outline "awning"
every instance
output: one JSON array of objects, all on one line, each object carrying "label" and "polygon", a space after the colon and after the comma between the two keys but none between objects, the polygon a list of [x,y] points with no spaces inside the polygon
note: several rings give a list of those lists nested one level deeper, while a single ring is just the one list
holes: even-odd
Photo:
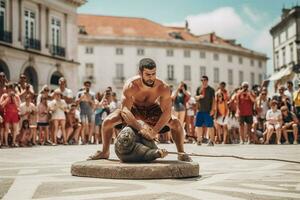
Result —
[{"label": "awning", "polygon": [[293,68],[292,66],[281,70],[280,71],[275,73],[266,80],[272,81],[276,81],[281,79],[285,79],[287,76],[291,76],[293,73]]}]

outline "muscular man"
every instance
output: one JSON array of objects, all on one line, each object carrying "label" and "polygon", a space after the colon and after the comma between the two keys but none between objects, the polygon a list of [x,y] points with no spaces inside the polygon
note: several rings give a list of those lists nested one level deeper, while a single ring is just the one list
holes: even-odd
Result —
[{"label": "muscular man", "polygon": [[[161,80],[156,78],[156,63],[151,59],[145,58],[140,61],[139,68],[139,75],[132,78],[125,83],[123,90],[122,102],[121,109],[117,109],[104,120],[102,126],[102,134],[103,146],[102,151],[98,151],[88,159],[109,159],[109,147],[113,132],[113,128],[117,125],[122,124],[127,124],[139,131],[139,133],[147,139],[152,140],[160,133],[171,130],[173,140],[175,141],[178,152],[183,153],[184,149],[183,143],[184,141],[183,129],[178,119],[171,117],[171,113],[172,101],[169,87]],[[187,161],[191,161],[190,157],[185,154],[179,154],[178,160]],[[145,124],[138,123],[138,120],[142,120]]]}]

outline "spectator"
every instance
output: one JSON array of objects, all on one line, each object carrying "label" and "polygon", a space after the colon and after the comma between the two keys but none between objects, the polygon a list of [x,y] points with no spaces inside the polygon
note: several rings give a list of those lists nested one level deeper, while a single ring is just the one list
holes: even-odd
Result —
[{"label": "spectator", "polygon": [[[3,118],[4,112],[3,107],[0,106],[0,147],[4,142],[4,123]],[[6,75],[2,72],[0,72],[0,98],[5,92],[6,94],[6,85],[8,81],[7,82]]]},{"label": "spectator", "polygon": [[237,99],[237,113],[239,117],[240,127],[240,144],[244,144],[245,140],[245,127],[247,131],[246,133],[248,137],[248,144],[250,144],[251,140],[251,131],[253,120],[253,107],[255,100],[255,94],[250,92],[248,89],[249,85],[246,81],[242,83],[242,88],[238,93],[236,97]]},{"label": "spectator", "polygon": [[299,81],[298,88],[299,86],[298,90],[293,93],[294,108],[295,112],[296,115],[299,120],[300,118],[300,83]]},{"label": "spectator", "polygon": [[49,109],[47,101],[48,101],[46,94],[43,94],[41,97],[41,101],[38,105],[37,110],[38,113],[37,118],[37,123],[39,131],[39,142],[41,145],[46,144],[51,144],[53,143],[49,141]]},{"label": "spectator", "polygon": [[277,108],[278,104],[276,100],[272,100],[271,105],[271,109],[269,109],[266,115],[266,121],[267,119],[266,125],[267,131],[266,135],[266,139],[265,144],[269,144],[271,137],[275,129],[276,133],[277,144],[281,144],[281,130],[282,116],[281,111]]},{"label": "spectator", "polygon": [[52,97],[50,95],[50,90],[48,86],[49,85],[44,85],[40,91],[37,97],[37,106],[41,101],[42,96],[43,96],[47,99],[47,103],[49,103],[52,99]]},{"label": "spectator", "polygon": [[293,102],[293,92],[294,94],[293,82],[291,81],[287,81],[287,88],[284,93],[289,99],[289,102]]},{"label": "spectator", "polygon": [[62,76],[59,80],[59,87],[56,89],[62,93],[62,98],[67,104],[71,104],[73,101],[73,93],[71,89],[67,88],[67,83],[65,78],[63,77]]},{"label": "spectator", "polygon": [[29,120],[25,119],[27,120],[23,120],[22,123],[20,132],[17,137],[17,140],[20,146],[23,147],[27,147],[27,146],[31,147],[32,146],[32,142],[31,142],[33,138],[32,137],[32,133],[29,126]]},{"label": "spectator", "polygon": [[117,96],[115,92],[112,92],[112,97],[111,101],[109,105],[110,113],[111,113],[117,109],[120,108],[121,105],[117,98]]},{"label": "spectator", "polygon": [[181,82],[176,90],[172,95],[171,97],[172,97],[174,109],[174,115],[178,118],[182,125],[183,127],[184,125],[186,110],[186,103],[190,97],[190,93],[187,90],[187,85],[183,82]]},{"label": "spectator", "polygon": [[[95,121],[94,114],[94,103],[95,95],[91,90],[90,92],[91,82],[89,81],[85,81],[84,84],[84,89],[77,94],[77,102],[79,103],[80,109],[80,116],[82,124],[82,129],[81,133],[83,142],[83,144],[90,143],[92,143],[91,140],[93,134],[94,124],[94,119]],[[86,139],[86,134],[88,137],[88,139]]]},{"label": "spectator", "polygon": [[4,93],[1,97],[0,101],[0,105],[4,108],[4,123],[5,127],[4,136],[4,146],[8,146],[8,134],[10,130],[10,126],[12,126],[12,146],[14,147],[18,146],[16,142],[16,137],[18,133],[19,129],[19,122],[20,118],[19,114],[20,104],[21,102],[19,97],[15,92],[13,86],[13,84],[8,84],[6,90],[7,88],[6,93]]},{"label": "spectator", "polygon": [[213,88],[208,85],[208,77],[206,76],[202,76],[201,81],[202,81],[202,85],[198,91],[196,97],[195,96],[196,102],[197,100],[199,104],[199,108],[196,116],[196,120],[195,124],[197,137],[197,145],[201,145],[203,137],[203,126],[207,127],[209,138],[208,146],[213,146],[214,144],[214,137],[213,120],[213,116],[215,112],[215,101],[214,96],[215,98],[215,92]]},{"label": "spectator", "polygon": [[110,111],[107,98],[105,98],[105,94],[100,101],[100,102],[98,101],[96,105],[95,114],[95,124],[96,128],[95,133],[95,142],[98,143],[102,143],[102,135],[101,131],[102,123],[105,118],[105,117],[109,115]]},{"label": "spectator", "polygon": [[196,139],[195,131],[195,127],[194,120],[196,112],[196,101],[194,97],[189,97],[191,98],[187,101],[186,106],[187,110],[186,115],[186,119],[187,135],[187,139],[190,141],[194,141],[192,140]]},{"label": "spectator", "polygon": [[55,90],[54,93],[54,98],[49,104],[49,108],[51,112],[54,129],[53,134],[53,142],[55,146],[57,143],[57,135],[59,127],[60,126],[62,133],[65,146],[67,143],[66,132],[65,128],[66,118],[65,113],[67,110],[67,106],[66,102],[62,99],[61,98],[62,95],[60,91],[59,90]]},{"label": "spectator", "polygon": [[226,83],[225,82],[221,82],[219,85],[218,91],[216,92],[221,92],[223,95],[225,101],[227,102],[229,100],[229,96],[227,91],[226,88]]},{"label": "spectator", "polygon": [[67,113],[66,122],[66,128],[67,140],[69,144],[77,144],[79,143],[79,139],[81,128],[80,114],[78,110],[77,109],[77,105],[74,103],[72,103],[69,112]]},{"label": "spectator", "polygon": [[277,101],[279,110],[282,106],[287,106],[290,112],[291,110],[291,101],[290,103],[289,99],[287,95],[285,95],[285,90],[286,90],[284,86],[280,86],[279,89],[279,95],[274,96],[273,99]]},{"label": "spectator", "polygon": [[[227,124],[228,126],[228,118],[229,110],[227,105],[227,101],[225,99],[224,95],[220,90],[216,95],[216,118],[215,125],[217,133],[217,142],[220,143],[225,144],[227,143],[228,129]],[[223,133],[223,138],[222,136]]]},{"label": "spectator", "polygon": [[289,111],[287,107],[286,106],[282,106],[284,107],[281,107],[281,110],[283,122],[282,130],[285,141],[285,144],[289,144],[288,133],[287,131],[290,130],[294,131],[293,132],[293,140],[294,138],[293,144],[298,144],[297,140],[298,138],[298,120],[295,114]]},{"label": "spectator", "polygon": [[21,74],[19,80],[19,81],[16,87],[15,86],[15,90],[21,101],[22,102],[26,101],[25,100],[25,96],[28,95],[28,94],[33,96],[34,94],[33,86],[27,82],[27,77],[23,74]]}]

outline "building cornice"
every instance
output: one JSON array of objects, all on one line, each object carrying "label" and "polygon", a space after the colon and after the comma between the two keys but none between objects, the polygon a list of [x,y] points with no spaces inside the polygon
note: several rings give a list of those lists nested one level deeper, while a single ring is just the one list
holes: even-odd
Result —
[{"label": "building cornice", "polygon": [[300,15],[299,10],[296,9],[291,12],[293,13],[291,13],[287,16],[282,19],[277,24],[272,27],[271,26],[270,33],[272,35],[274,35],[276,32],[287,24],[288,24],[291,19],[295,19],[300,17]]},{"label": "building cornice", "polygon": [[63,0],[70,3],[79,7],[80,6],[81,6],[87,2],[87,0]]},{"label": "building cornice", "polygon": [[196,42],[180,40],[169,40],[144,38],[122,37],[99,36],[79,35],[78,40],[79,44],[91,44],[95,45],[99,44],[122,45],[150,46],[170,48],[185,48],[198,49],[196,50],[203,49],[220,52],[227,53],[236,54],[242,56],[264,60],[266,60],[269,58],[265,54],[258,52],[246,49],[241,49],[240,47],[228,46],[217,44],[210,43],[206,42]]}]

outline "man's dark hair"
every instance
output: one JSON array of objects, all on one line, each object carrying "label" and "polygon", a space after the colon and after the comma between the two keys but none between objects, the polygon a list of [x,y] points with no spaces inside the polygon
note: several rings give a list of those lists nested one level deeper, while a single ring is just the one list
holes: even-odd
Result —
[{"label": "man's dark hair", "polygon": [[204,75],[203,74],[202,79],[208,80],[208,76]]},{"label": "man's dark hair", "polygon": [[153,70],[152,69],[156,68],[156,64],[155,64],[154,60],[153,60],[149,58],[144,58],[140,60],[139,65],[139,71],[142,72],[144,72],[142,71],[146,68],[147,69]]},{"label": "man's dark hair", "polygon": [[287,81],[287,84],[289,84],[293,86],[293,82],[291,81]]},{"label": "man's dark hair", "polygon": [[221,82],[220,85],[226,86],[226,83],[225,82]]}]

